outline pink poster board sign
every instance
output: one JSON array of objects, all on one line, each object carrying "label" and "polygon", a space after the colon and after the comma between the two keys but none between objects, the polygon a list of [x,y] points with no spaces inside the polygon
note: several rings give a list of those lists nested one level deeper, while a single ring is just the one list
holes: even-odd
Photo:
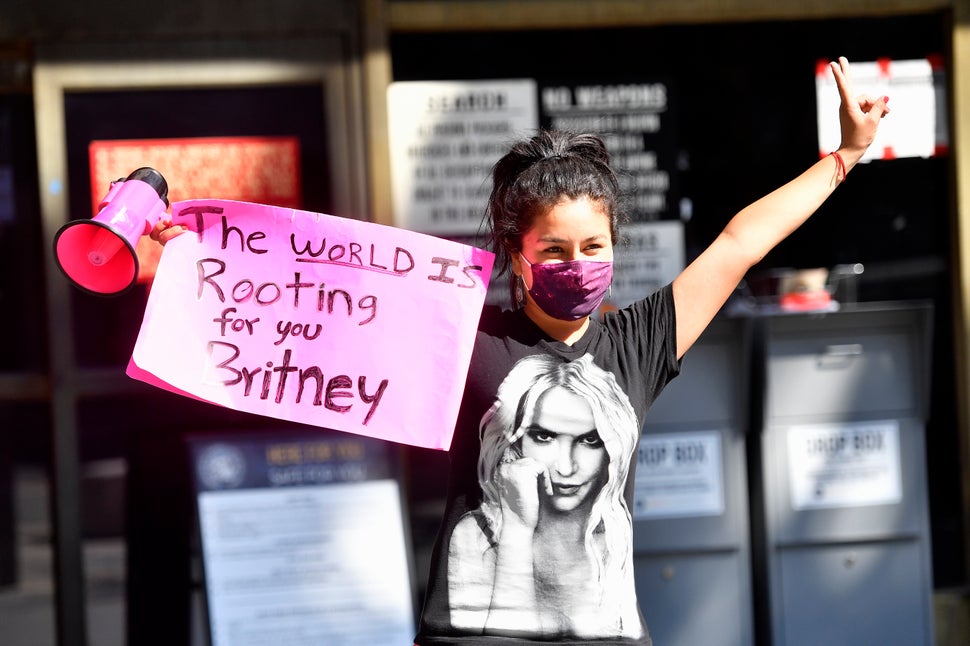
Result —
[{"label": "pink poster board sign", "polygon": [[127,374],[170,391],[245,412],[354,433],[410,445],[440,449],[449,448],[494,255],[474,247],[394,227],[292,209],[225,200],[192,200],[172,204],[173,221],[191,229],[165,245]]}]

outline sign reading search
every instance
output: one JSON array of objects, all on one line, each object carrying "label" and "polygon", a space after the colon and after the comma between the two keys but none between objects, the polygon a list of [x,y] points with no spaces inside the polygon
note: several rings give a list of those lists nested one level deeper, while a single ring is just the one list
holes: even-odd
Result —
[{"label": "sign reading search", "polygon": [[143,322],[128,369],[128,375],[168,390],[238,410],[428,448],[449,448],[481,310],[494,255],[477,248],[402,229],[294,209],[223,200],[190,200],[172,205],[173,222],[191,230],[167,243],[148,301]]}]

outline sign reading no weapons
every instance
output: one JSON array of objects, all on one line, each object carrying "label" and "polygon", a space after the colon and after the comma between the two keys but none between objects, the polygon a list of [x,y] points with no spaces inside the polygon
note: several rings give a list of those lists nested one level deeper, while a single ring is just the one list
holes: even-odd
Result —
[{"label": "sign reading no weapons", "polygon": [[174,392],[238,410],[422,447],[446,449],[450,443],[494,255],[478,248],[403,229],[292,209],[223,200],[193,200],[172,204],[173,223],[185,225],[191,230],[166,244],[128,369],[128,375]]}]

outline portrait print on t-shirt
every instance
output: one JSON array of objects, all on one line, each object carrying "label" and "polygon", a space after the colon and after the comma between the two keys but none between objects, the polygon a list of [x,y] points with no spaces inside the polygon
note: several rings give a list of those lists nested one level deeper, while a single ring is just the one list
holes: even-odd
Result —
[{"label": "portrait print on t-shirt", "polygon": [[451,624],[457,629],[488,635],[592,638],[641,636],[642,626],[636,603],[632,565],[632,527],[629,509],[623,496],[629,468],[639,437],[639,426],[633,408],[612,374],[596,366],[588,354],[570,363],[544,354],[518,360],[500,386],[496,401],[481,419],[478,476],[483,498],[480,507],[463,515],[454,529],[448,551],[448,586]]}]

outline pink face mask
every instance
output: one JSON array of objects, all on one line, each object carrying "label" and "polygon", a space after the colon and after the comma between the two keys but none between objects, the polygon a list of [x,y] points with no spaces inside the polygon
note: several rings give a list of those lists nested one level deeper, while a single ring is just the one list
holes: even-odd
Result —
[{"label": "pink face mask", "polygon": [[556,319],[573,321],[588,316],[598,308],[605,296],[611,284],[613,275],[613,261],[574,260],[558,263],[532,264],[520,252],[520,257],[531,267],[533,282],[529,292],[536,304],[547,314]]}]

